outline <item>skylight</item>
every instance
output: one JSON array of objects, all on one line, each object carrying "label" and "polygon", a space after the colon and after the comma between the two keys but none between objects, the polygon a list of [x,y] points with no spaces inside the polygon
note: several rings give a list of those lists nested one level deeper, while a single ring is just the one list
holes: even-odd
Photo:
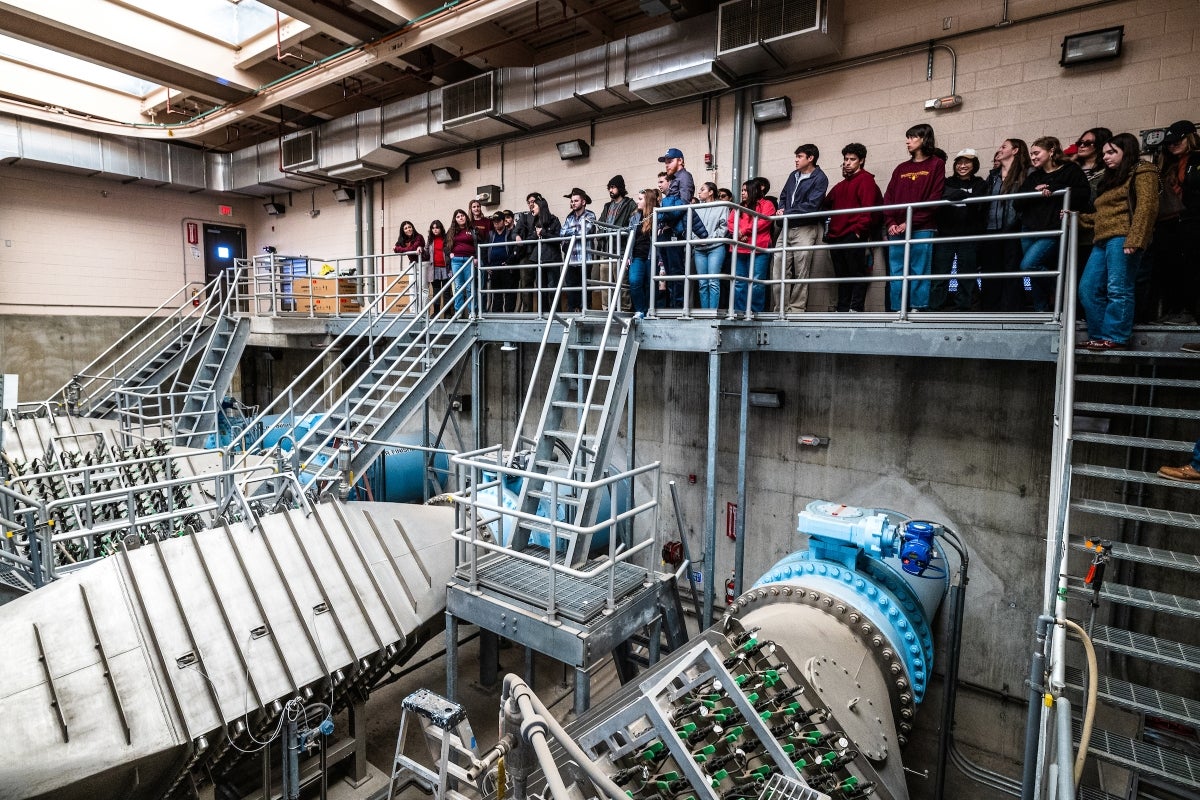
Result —
[{"label": "skylight", "polygon": [[275,24],[276,11],[254,0],[188,0],[184,3],[177,0],[136,0],[133,4],[143,12],[236,46],[257,35]]},{"label": "skylight", "polygon": [[158,88],[158,84],[43,47],[0,34],[0,57],[35,67],[47,71],[141,98]]}]

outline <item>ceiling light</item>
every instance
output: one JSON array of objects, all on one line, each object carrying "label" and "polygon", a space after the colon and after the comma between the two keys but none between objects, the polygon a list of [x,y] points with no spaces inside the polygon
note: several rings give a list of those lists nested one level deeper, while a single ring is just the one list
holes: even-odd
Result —
[{"label": "ceiling light", "polygon": [[439,184],[446,184],[458,182],[460,177],[458,170],[451,167],[438,167],[431,170],[435,178],[435,182]]},{"label": "ceiling light", "polygon": [[754,122],[759,124],[782,120],[790,120],[791,114],[791,107],[790,98],[783,96],[752,102],[752,114]]},{"label": "ceiling light", "polygon": [[1063,41],[1060,65],[1065,67],[1115,58],[1120,55],[1123,36],[1123,26],[1114,27],[1066,36]]},{"label": "ceiling light", "polygon": [[560,159],[565,160],[572,160],[581,158],[585,158],[589,155],[590,147],[587,142],[580,139],[557,143],[556,146]]}]

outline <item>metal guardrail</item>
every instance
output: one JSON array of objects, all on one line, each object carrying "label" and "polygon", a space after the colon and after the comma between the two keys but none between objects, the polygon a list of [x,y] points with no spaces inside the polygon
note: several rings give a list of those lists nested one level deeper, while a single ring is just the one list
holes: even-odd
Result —
[{"label": "metal guardrail", "polygon": [[[658,479],[650,480],[652,488],[647,499],[623,511],[619,508],[617,487],[626,481],[631,486],[638,476],[657,476],[661,465],[657,462],[608,475],[590,483],[534,472],[511,465],[501,444],[452,456],[452,463],[457,467],[460,490],[450,495],[456,505],[456,525],[451,537],[464,546],[456,549],[456,568],[466,565],[468,586],[473,592],[479,588],[481,560],[489,554],[502,554],[524,562],[541,566],[548,570],[549,589],[544,610],[551,620],[556,616],[555,585],[558,575],[587,580],[601,579],[607,582],[606,609],[616,608],[616,565],[631,561],[654,544],[653,536],[624,549],[619,543],[619,526],[627,525],[632,530],[634,520],[646,514],[654,514],[651,530],[657,530]],[[557,556],[559,539],[591,535],[601,531],[608,531],[608,552],[598,565],[590,569],[575,569],[558,561]],[[560,511],[567,517],[567,507],[558,500],[584,491],[597,491],[608,488],[611,507],[608,519],[589,526],[581,526],[559,519]],[[551,495],[546,517],[505,506],[502,491],[506,482],[514,479],[546,481]],[[519,522],[533,523],[549,529],[549,546],[544,557],[514,550],[498,542],[507,522],[514,531]],[[497,533],[494,542],[480,537],[485,527]]]}]

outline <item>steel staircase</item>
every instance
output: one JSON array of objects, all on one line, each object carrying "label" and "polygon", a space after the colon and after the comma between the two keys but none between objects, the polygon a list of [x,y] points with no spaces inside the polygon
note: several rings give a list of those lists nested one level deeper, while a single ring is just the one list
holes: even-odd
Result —
[{"label": "steel staircase", "polygon": [[[389,306],[405,300],[396,297],[381,305],[371,304],[325,349],[330,359],[317,359],[252,420],[245,425],[245,432],[230,443],[228,452],[245,454],[260,452],[269,438],[287,443],[292,464],[304,489],[318,494],[336,484],[343,475],[337,459],[343,445],[350,449],[350,463],[346,483],[351,486],[388,445],[388,440],[437,389],[475,341],[475,329],[468,324],[467,309],[453,311],[452,285],[432,297],[417,314],[396,315]],[[250,439],[249,431],[258,431],[257,439]]]},{"label": "steel staircase", "polygon": [[132,328],[120,341],[116,342],[52,395],[51,402],[80,416],[113,418],[118,410],[117,390],[166,386],[179,379],[186,364],[201,352],[224,308],[222,277],[204,287],[185,285]]},{"label": "steel staircase", "polygon": [[[1127,352],[1075,356],[1073,436],[1070,445],[1070,497],[1065,519],[1072,551],[1065,581],[1068,614],[1087,629],[1099,656],[1099,700],[1111,708],[1102,715],[1112,730],[1096,727],[1088,749],[1097,760],[1116,766],[1124,787],[1114,789],[1114,770],[1104,771],[1104,786],[1111,796],[1133,798],[1145,791],[1200,791],[1200,661],[1200,593],[1196,589],[1200,563],[1200,486],[1157,476],[1157,466],[1187,463],[1200,424],[1200,355],[1177,351]],[[1078,666],[1067,667],[1066,684],[1073,702],[1081,709],[1086,675]],[[1085,770],[1082,783],[1095,785],[1095,771]],[[1101,572],[1087,582],[1093,562]],[[1079,648],[1071,647],[1072,665]]]},{"label": "steel staircase", "polygon": [[190,447],[202,447],[208,435],[215,432],[218,426],[217,416],[222,398],[227,394],[249,336],[250,320],[246,318],[239,319],[223,314],[211,325],[205,337],[201,357],[187,387],[180,412],[176,415],[174,424],[175,444]]}]

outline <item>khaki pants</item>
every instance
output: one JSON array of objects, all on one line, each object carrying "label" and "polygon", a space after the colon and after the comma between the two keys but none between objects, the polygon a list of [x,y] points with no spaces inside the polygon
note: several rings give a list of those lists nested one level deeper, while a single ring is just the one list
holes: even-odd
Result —
[{"label": "khaki pants", "polygon": [[[777,281],[783,278],[792,279],[805,279],[810,277],[814,251],[784,252],[775,253],[772,265],[772,279]],[[809,284],[791,284],[784,287],[784,297],[781,298],[779,289],[772,289],[776,309],[781,309],[788,313],[802,313],[806,311]],[[789,247],[810,246],[816,244],[819,231],[819,225],[812,224],[787,228],[786,242]]]}]

